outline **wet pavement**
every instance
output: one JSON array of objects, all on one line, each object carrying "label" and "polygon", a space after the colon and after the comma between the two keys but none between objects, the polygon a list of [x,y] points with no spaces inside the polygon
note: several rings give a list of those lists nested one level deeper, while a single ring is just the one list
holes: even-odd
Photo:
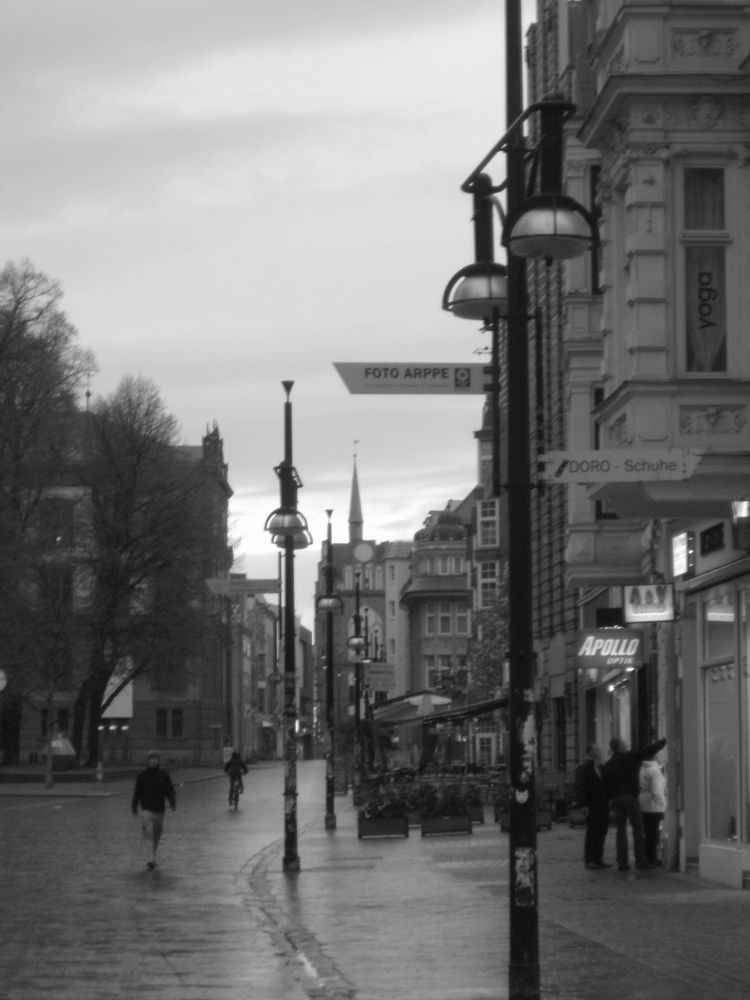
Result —
[{"label": "wet pavement", "polygon": [[[154,874],[147,872],[129,808],[130,781],[43,789],[0,784],[3,890],[0,905],[0,999],[44,1000],[48,997],[244,1000],[486,1000],[507,997],[508,937],[507,836],[490,820],[466,834],[422,838],[414,827],[408,838],[357,840],[356,817],[349,798],[336,797],[337,830],[325,831],[323,763],[305,762],[298,767],[300,873],[282,873],[281,766],[252,769],[238,814],[226,810],[224,781],[205,780],[212,772],[178,772],[178,812],[167,816],[161,863]],[[750,997],[750,893],[716,887],[686,873],[586,871],[581,862],[583,831],[560,823],[538,834],[541,997],[563,1000],[738,1000]],[[615,852],[611,834],[606,854]]]}]

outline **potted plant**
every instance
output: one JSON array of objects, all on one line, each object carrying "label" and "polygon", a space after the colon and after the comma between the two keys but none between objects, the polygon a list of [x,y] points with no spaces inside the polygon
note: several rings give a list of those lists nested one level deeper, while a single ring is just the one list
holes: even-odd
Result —
[{"label": "potted plant", "polygon": [[484,804],[481,786],[475,782],[470,782],[463,785],[463,793],[468,810],[473,823],[484,824]]},{"label": "potted plant", "polygon": [[423,812],[430,812],[433,808],[438,791],[434,785],[421,781],[414,781],[405,788],[405,803],[409,826],[420,826]]},{"label": "potted plant", "polygon": [[408,836],[409,829],[406,808],[406,796],[404,786],[392,782],[371,786],[360,802],[358,814],[358,838],[375,837],[399,837]]},{"label": "potted plant", "polygon": [[472,821],[469,811],[469,797],[459,784],[446,784],[436,790],[435,796],[422,812],[421,832],[422,836],[445,833],[472,833]]}]

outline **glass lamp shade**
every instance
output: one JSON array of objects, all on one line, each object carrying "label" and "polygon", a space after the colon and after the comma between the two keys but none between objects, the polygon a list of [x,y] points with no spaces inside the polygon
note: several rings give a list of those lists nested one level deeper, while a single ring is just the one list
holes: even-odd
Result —
[{"label": "glass lamp shade", "polygon": [[300,532],[308,531],[308,526],[305,518],[296,509],[285,508],[281,507],[276,509],[270,514],[265,523],[264,530],[269,531],[273,536],[294,535]]},{"label": "glass lamp shade", "polygon": [[582,207],[573,199],[563,195],[542,195],[533,196],[525,202],[521,213],[513,223],[508,240],[508,250],[516,256],[535,259],[562,260],[578,257],[589,249],[594,239],[591,223]]},{"label": "glass lamp shade", "polygon": [[343,610],[343,604],[341,599],[336,595],[323,595],[317,599],[316,608],[319,613],[341,613]]},{"label": "glass lamp shade", "polygon": [[507,315],[507,270],[503,265],[493,262],[477,262],[461,269],[451,278],[444,292],[442,307],[459,317],[477,321],[489,321],[495,311],[499,317]]},{"label": "glass lamp shade", "polygon": [[354,635],[349,637],[347,641],[347,645],[350,651],[355,654],[361,654],[365,645],[365,641],[363,636]]},{"label": "glass lamp shade", "polygon": [[292,533],[288,532],[285,534],[274,535],[272,539],[273,544],[277,545],[280,549],[285,549],[289,540],[291,539],[293,550],[299,550],[304,549],[310,546],[313,540],[311,534],[307,528]]}]

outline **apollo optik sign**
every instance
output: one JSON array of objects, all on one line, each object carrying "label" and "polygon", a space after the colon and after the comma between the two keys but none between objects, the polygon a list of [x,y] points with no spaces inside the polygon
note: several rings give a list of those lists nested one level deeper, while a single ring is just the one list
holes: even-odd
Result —
[{"label": "apollo optik sign", "polygon": [[599,629],[587,630],[577,633],[576,661],[579,669],[632,669],[642,664],[642,636],[639,631],[618,628],[616,629]]}]

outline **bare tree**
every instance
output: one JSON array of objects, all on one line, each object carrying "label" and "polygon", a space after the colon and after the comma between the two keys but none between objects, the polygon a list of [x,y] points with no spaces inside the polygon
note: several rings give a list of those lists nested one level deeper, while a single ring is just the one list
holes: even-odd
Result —
[{"label": "bare tree", "polygon": [[59,306],[63,295],[58,284],[26,262],[18,265],[9,262],[0,272],[0,626],[10,681],[3,699],[3,749],[8,760],[13,760],[17,752],[22,700],[34,690],[45,692],[45,701],[51,704],[51,692],[62,684],[60,647],[70,642],[70,620],[52,586],[55,541],[44,528],[43,504],[50,498],[50,488],[64,483],[69,475],[73,431],[77,417],[76,400],[85,379],[94,369],[92,355],[76,346],[77,333]]},{"label": "bare tree", "polygon": [[[211,628],[203,610],[202,595],[207,574],[203,549],[208,515],[202,465],[176,443],[177,425],[166,411],[156,387],[148,379],[127,377],[110,398],[97,402],[89,415],[84,478],[90,505],[90,536],[87,547],[90,553],[91,589],[88,611],[88,669],[77,700],[73,738],[76,748],[86,747],[86,757],[92,764],[98,757],[98,727],[103,709],[122,687],[143,673],[161,686],[185,685],[191,658],[199,655]],[[105,693],[113,676],[118,682],[105,701]],[[130,665],[123,676],[122,663]]]}]

